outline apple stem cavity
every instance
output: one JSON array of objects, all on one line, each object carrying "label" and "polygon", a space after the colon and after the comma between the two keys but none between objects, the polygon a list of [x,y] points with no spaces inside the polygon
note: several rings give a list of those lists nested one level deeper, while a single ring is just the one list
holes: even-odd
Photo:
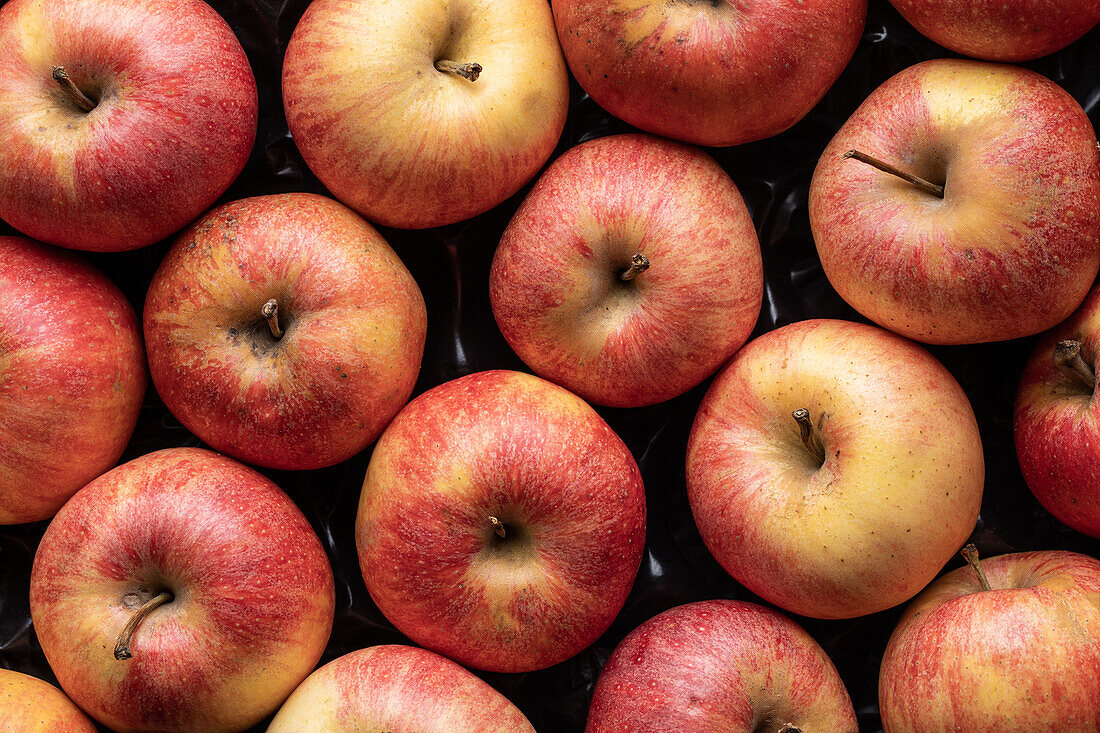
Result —
[{"label": "apple stem cavity", "polygon": [[908,182],[923,191],[939,198],[944,199],[945,186],[934,184],[920,177],[902,170],[881,160],[857,150],[850,150],[843,155],[843,159],[854,159],[869,165],[879,170],[896,176]]},{"label": "apple stem cavity", "polygon": [[52,77],[60,86],[84,112],[88,112],[97,107],[96,102],[85,95],[70,78],[63,66],[54,66],[52,70]]},{"label": "apple stem cavity", "polygon": [[490,524],[493,528],[494,532],[501,538],[506,538],[506,531],[503,523],[495,516],[489,516],[488,519]]},{"label": "apple stem cavity", "polygon": [[129,645],[138,626],[148,614],[160,606],[173,600],[174,596],[169,591],[164,591],[150,599],[134,612],[123,628],[118,638],[114,652],[115,659],[120,661],[129,659],[133,656]]},{"label": "apple stem cavity", "polygon": [[799,425],[801,441],[817,462],[819,466],[824,463],[826,454],[820,434],[810,417],[809,409],[801,408],[793,411],[792,416]]},{"label": "apple stem cavity", "polygon": [[471,82],[476,81],[484,68],[478,63],[459,63],[447,60],[440,60],[435,62],[434,66],[438,71],[452,73],[462,77]]},{"label": "apple stem cavity", "polygon": [[267,301],[261,308],[261,313],[266,320],[272,335],[276,339],[281,339],[284,333],[279,325],[278,318],[278,301],[274,298]]},{"label": "apple stem cavity", "polygon": [[1056,367],[1071,371],[1079,377],[1090,389],[1094,389],[1096,385],[1096,376],[1094,370],[1089,366],[1081,355],[1082,345],[1080,341],[1074,340],[1062,340],[1057,343],[1054,350],[1053,360]]},{"label": "apple stem cavity", "polygon": [[779,729],[778,733],[802,733],[801,729],[796,726],[792,724],[788,723]]},{"label": "apple stem cavity", "polygon": [[649,269],[650,265],[649,259],[640,253],[632,256],[630,266],[621,272],[620,279],[625,282],[632,280],[638,275]]},{"label": "apple stem cavity", "polygon": [[969,543],[961,549],[962,556],[974,571],[977,576],[980,586],[983,591],[988,591],[992,589],[988,580],[980,563],[978,550],[973,543]]}]

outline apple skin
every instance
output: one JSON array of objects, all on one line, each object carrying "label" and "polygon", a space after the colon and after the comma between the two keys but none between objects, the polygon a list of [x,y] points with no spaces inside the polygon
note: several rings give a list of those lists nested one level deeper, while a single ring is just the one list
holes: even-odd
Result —
[{"label": "apple skin", "polygon": [[403,645],[382,645],[359,650],[338,658],[313,673],[290,697],[267,729],[267,733],[344,733],[348,731],[415,731],[419,733],[536,733],[524,715],[500,693],[457,664],[431,651]]},{"label": "apple skin", "polygon": [[[300,510],[274,483],[238,462],[202,449],[176,448],[148,454],[116,468],[85,487],[64,506],[47,529],[35,555],[30,584],[30,614],[43,651],[64,690],[81,707],[113,730],[201,733],[242,731],[272,712],[314,668],[328,642],[335,606],[332,571],[319,540]],[[120,632],[140,604],[163,589],[174,593],[174,600],[153,610],[138,626],[131,643],[133,658],[120,662],[111,654]]]},{"label": "apple skin", "polygon": [[37,678],[7,669],[0,669],[0,729],[12,733],[97,733],[97,729],[91,720],[57,688]]},{"label": "apple skin", "polygon": [[[256,85],[247,57],[227,23],[202,0],[11,0],[0,8],[0,187],[0,217],[19,230],[42,241],[85,251],[123,251],[145,246],[179,230],[217,200],[244,168],[256,135],[258,104]],[[51,77],[53,66],[62,65],[77,86],[100,103],[88,113],[83,112]]]},{"label": "apple skin", "polygon": [[[754,225],[734,182],[710,157],[697,149],[647,135],[620,135],[586,142],[568,151],[547,169],[510,222],[495,253],[490,276],[490,296],[495,319],[508,343],[531,369],[595,404],[633,408],[667,400],[695,386],[731,357],[749,336],[757,320],[764,290],[760,248]],[[651,267],[626,283],[619,278],[636,253],[647,257]]]},{"label": "apple skin", "polygon": [[[296,193],[256,197],[228,203],[208,213],[177,240],[156,272],[145,303],[144,326],[152,378],[167,407],[184,425],[213,448],[253,464],[284,469],[310,469],[336,464],[356,454],[374,440],[410,397],[420,368],[426,333],[426,306],[417,284],[394,251],[370,224],[337,201],[311,194]],[[279,303],[281,338],[276,340],[261,313],[263,304],[274,297]]]},{"label": "apple skin", "polygon": [[[583,650],[604,632],[621,609],[638,571],[645,539],[645,495],[638,468],[628,449],[606,423],[579,397],[536,377],[506,370],[471,374],[439,386],[417,397],[397,416],[375,446],[365,479],[355,527],[359,561],[368,592],[385,616],[411,640],[470,667],[501,672],[531,671],[553,665]],[[489,518],[502,522],[507,536],[498,539]]]},{"label": "apple skin", "polygon": [[802,0],[795,2],[734,2],[730,0],[689,0],[683,3],[654,0],[553,0],[554,19],[565,57],[577,81],[595,101],[610,113],[647,132],[706,146],[728,146],[766,138],[784,131],[805,116],[834,83],[855,52],[867,18],[867,0]]},{"label": "apple skin", "polygon": [[990,61],[1019,62],[1035,59],[1058,51],[1079,39],[1100,21],[1100,0],[889,0],[894,6],[919,32],[939,44],[960,54]]},{"label": "apple skin", "polygon": [[[303,159],[333,195],[374,222],[398,228],[427,228],[461,221],[491,209],[516,192],[535,175],[550,156],[564,128],[568,104],[568,76],[546,0],[316,0],[310,4],[290,39],[283,67],[282,86],[287,121]],[[479,63],[484,69],[475,82],[435,68],[434,62]]]},{"label": "apple skin", "polygon": [[1100,730],[1100,562],[1078,553],[1048,551],[1004,555],[980,561],[993,590],[982,591],[971,567],[958,568],[939,579],[910,604],[894,632],[882,660],[879,682],[880,709],[885,733],[972,731],[976,733],[1079,733]]},{"label": "apple skin", "polygon": [[[810,223],[825,273],[841,297],[867,318],[902,335],[930,344],[960,344],[1005,340],[1042,332],[1067,317],[1081,303],[1100,268],[1100,164],[1093,127],[1078,103],[1056,84],[1027,69],[966,60],[933,60],[905,69],[876,89],[844,125],[823,153],[813,177],[809,200]],[[943,200],[843,154],[854,148],[947,188]]]},{"label": "apple skin", "polygon": [[729,600],[715,600],[682,605],[663,612],[635,629],[617,646],[600,673],[588,716],[586,733],[748,733],[785,730],[786,725],[794,725],[802,733],[857,733],[856,719],[850,698],[831,660],[809,634],[781,614],[755,604]]},{"label": "apple skin", "polygon": [[0,236],[0,479],[0,526],[49,519],[69,497],[89,481],[114,466],[122,454],[135,428],[146,386],[145,358],[137,318],[123,294],[106,276],[78,257],[24,238]]},{"label": "apple skin", "polygon": [[[879,328],[845,321],[809,320],[772,331],[748,343],[717,376],[700,407],[689,438],[687,458],[687,493],[702,539],[719,563],[740,583],[764,599],[796,614],[818,618],[849,618],[881,611],[910,599],[930,581],[972,533],[980,508],[984,477],[983,453],[975,417],[966,395],[948,371],[921,347]],[[826,457],[820,465],[802,442],[792,411],[807,408],[820,433]]]}]

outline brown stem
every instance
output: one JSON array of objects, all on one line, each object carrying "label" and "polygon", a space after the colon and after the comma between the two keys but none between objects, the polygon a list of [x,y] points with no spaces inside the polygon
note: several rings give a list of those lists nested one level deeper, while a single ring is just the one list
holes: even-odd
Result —
[{"label": "brown stem", "polygon": [[1074,373],[1091,388],[1096,388],[1096,376],[1094,371],[1087,363],[1081,355],[1082,343],[1076,340],[1064,340],[1058,342],[1055,347],[1053,357],[1054,363],[1057,367],[1070,370]]},{"label": "brown stem", "polygon": [[979,584],[983,591],[990,591],[991,587],[980,563],[978,551],[976,547],[973,543],[969,543],[961,549],[962,556],[974,571],[978,578]]},{"label": "brown stem", "polygon": [[506,538],[506,531],[503,523],[495,516],[489,516],[488,520],[494,531],[500,538]]},{"label": "brown stem", "polygon": [[119,635],[114,652],[115,660],[126,660],[132,657],[130,646],[132,637],[138,626],[149,613],[165,603],[172,601],[174,597],[172,593],[165,591],[152,598],[135,611],[123,628]]},{"label": "brown stem", "polygon": [[856,150],[850,150],[843,155],[843,159],[853,158],[885,172],[896,176],[910,183],[923,191],[942,199],[944,198],[945,186],[937,185],[915,175],[902,170],[879,159]]},{"label": "brown stem", "polygon": [[266,320],[274,338],[281,339],[284,334],[278,323],[278,304],[277,300],[273,298],[266,302],[261,309],[261,313]]},{"label": "brown stem", "polygon": [[96,107],[96,103],[82,92],[71,79],[68,75],[63,66],[54,66],[52,72],[52,77],[83,111],[88,112]]},{"label": "brown stem", "polygon": [[453,73],[466,79],[472,82],[476,81],[484,68],[478,63],[459,63],[447,60],[440,60],[435,62],[434,66],[439,71]]},{"label": "brown stem", "polygon": [[650,268],[650,261],[642,254],[639,253],[632,256],[630,266],[621,273],[619,277],[623,281],[629,281]]},{"label": "brown stem", "polygon": [[811,420],[809,411],[805,407],[793,411],[792,416],[799,425],[801,440],[807,449],[819,464],[824,463],[826,453],[818,430]]}]

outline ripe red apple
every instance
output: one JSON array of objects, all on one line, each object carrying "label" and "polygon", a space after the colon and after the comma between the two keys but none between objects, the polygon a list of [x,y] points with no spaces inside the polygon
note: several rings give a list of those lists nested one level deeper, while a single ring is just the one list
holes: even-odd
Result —
[{"label": "ripe red apple", "polygon": [[355,526],[359,560],[368,591],[384,615],[406,636],[469,667],[518,673],[547,667],[580,652],[605,631],[621,608],[637,574],[645,538],[645,496],[639,471],[628,449],[606,423],[580,398],[538,377],[507,371],[488,371],[452,380],[417,397],[397,416],[375,446],[365,480]]},{"label": "ripe red apple", "polygon": [[136,315],[126,298],[108,278],[80,258],[21,237],[0,237],[0,525],[49,519],[82,485],[114,466],[125,449],[137,422],[146,385],[145,361]]},{"label": "ripe red apple", "polygon": [[925,36],[957,53],[991,61],[1018,62],[1030,60],[1056,52],[1080,38],[1100,21],[1100,0],[890,0],[900,13]]},{"label": "ripe red apple", "polygon": [[552,16],[546,0],[498,0],[490,4],[473,0],[316,0],[310,4],[290,40],[283,67],[282,86],[287,122],[306,163],[333,195],[374,222],[401,228],[426,228],[464,220],[500,204],[533,177],[550,156],[563,130],[568,104],[568,76],[554,32]]},{"label": "ripe red apple", "polygon": [[972,532],[980,509],[984,475],[983,453],[975,417],[967,397],[950,373],[922,348],[889,332],[865,324],[811,319],[770,332],[748,343],[716,378],[701,405],[688,440],[687,491],[694,517],[707,548],[736,580],[766,600],[798,614],[819,618],[848,618],[881,611],[908,600],[931,581]]},{"label": "ripe red apple", "polygon": [[370,444],[410,397],[420,366],[427,327],[424,300],[411,274],[377,231],[352,211],[329,198],[301,193],[255,197],[226,204],[207,214],[177,239],[154,277],[145,303],[144,324],[152,379],[166,405],[181,422],[213,448],[258,465],[288,469],[313,469],[344,461]]},{"label": "ripe red apple", "polygon": [[854,54],[866,20],[867,0],[818,0],[743,2],[728,0],[554,0],[554,19],[568,65],[582,87],[598,104],[612,114],[645,131],[702,145],[726,146],[762,139],[782,132],[804,117],[831,87]]},{"label": "ripe red apple", "polygon": [[190,733],[244,730],[275,710],[315,666],[327,642],[334,615],[334,582],[326,554],[306,518],[273,482],[233,460],[204,450],[182,448],[158,451],[122,465],[87,485],[64,506],[49,526],[36,553],[30,583],[30,612],[43,652],[64,689],[77,704],[111,729]]},{"label": "ripe red apple", "polygon": [[1083,733],[1100,727],[1100,561],[1071,552],[1033,552],[1004,555],[978,562],[972,545],[971,561],[984,571],[984,581],[971,566],[958,569],[937,580],[909,606],[894,632],[882,660],[879,681],[880,710],[885,733],[968,731],[995,731],[999,733]]},{"label": "ripe red apple", "polygon": [[12,733],[97,733],[97,729],[91,720],[57,688],[37,678],[7,669],[0,669],[0,729]]},{"label": "ripe red apple", "polygon": [[511,221],[497,249],[490,274],[490,296],[495,318],[508,343],[534,371],[597,404],[632,408],[663,401],[691,389],[729,359],[750,335],[759,313],[764,286],[760,248],[752,220],[733,181],[710,157],[697,149],[646,135],[621,135],[586,142],[570,150],[547,169]]},{"label": "ripe red apple", "polygon": [[[840,130],[822,156],[814,175],[809,198],[810,222],[825,273],[837,292],[860,313],[886,328],[927,343],[956,344],[1003,340],[1039,333],[1066,318],[1084,298],[1100,267],[1100,158],[1092,125],[1079,104],[1056,84],[1027,69],[965,60],[934,60],[905,69],[874,91]],[[910,177],[907,181],[876,166]]]},{"label": "ripe red apple", "polygon": [[588,716],[586,733],[757,733],[857,733],[854,709],[842,681],[824,650],[797,624],[776,612],[755,604],[726,600],[691,603],[665,611],[634,630],[617,646],[600,673]]},{"label": "ripe red apple", "polygon": [[420,733],[534,733],[534,729],[524,715],[500,693],[457,664],[433,652],[409,646],[384,645],[370,647],[342,656],[316,671],[294,691],[267,729],[267,733],[343,733],[347,731],[416,731]]},{"label": "ripe red apple", "polygon": [[134,249],[165,238],[195,218],[221,195],[244,168],[256,134],[258,94],[248,59],[230,28],[210,6],[200,0],[11,0],[0,8],[0,217],[19,230],[42,241],[82,250],[115,251]]}]

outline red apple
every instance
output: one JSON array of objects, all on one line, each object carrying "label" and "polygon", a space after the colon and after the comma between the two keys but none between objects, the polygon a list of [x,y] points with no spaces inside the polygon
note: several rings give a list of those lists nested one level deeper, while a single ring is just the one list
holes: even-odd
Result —
[{"label": "red apple", "polygon": [[502,695],[474,675],[448,659],[427,650],[402,645],[386,645],[367,648],[342,656],[313,673],[290,697],[267,729],[267,733],[344,733],[348,731],[415,731],[419,733],[534,733],[534,729],[524,715]]},{"label": "red apple", "polygon": [[948,573],[923,592],[906,610],[893,634],[883,657],[879,680],[880,709],[885,733],[968,731],[1006,733],[1083,733],[1100,728],[1100,561],[1076,553],[1051,551],[1003,555],[979,562],[988,581],[984,585],[974,569],[966,567]]},{"label": "red apple", "polygon": [[[1027,69],[963,60],[934,60],[905,69],[878,88],[847,121],[824,152],[814,174],[809,201],[810,222],[825,273],[839,294],[860,313],[886,328],[927,343],[956,344],[1003,340],[1039,333],[1066,318],[1084,298],[1100,267],[1100,158],[1092,125],[1079,104],[1056,84]],[[912,182],[876,169],[877,165],[912,177]]]},{"label": "red apple", "polygon": [[553,0],[554,19],[568,65],[584,90],[605,110],[642,130],[702,145],[727,146],[762,139],[784,131],[805,116],[833,84],[854,54],[866,20],[867,0],[769,0],[750,2],[727,0]]},{"label": "red apple", "polygon": [[395,418],[374,449],[363,487],[356,524],[359,561],[368,591],[384,615],[410,639],[468,666],[497,671],[517,672],[545,668],[578,653],[606,630],[623,605],[639,567],[645,536],[645,490],[632,455],[611,428],[581,398],[536,377],[509,371],[489,371],[452,380],[417,397]]},{"label": "red apple", "polygon": [[210,6],[200,0],[12,0],[0,7],[0,217],[24,233],[46,242],[82,250],[123,251],[150,244],[179,230],[214,202],[244,168],[256,134],[258,93],[247,57],[230,28]]},{"label": "red apple", "polygon": [[425,303],[415,281],[385,240],[363,219],[336,201],[312,194],[283,194],[239,200],[214,209],[180,236],[159,267],[145,302],[144,327],[153,382],[168,408],[181,422],[213,448],[254,464],[285,469],[319,468],[344,461],[373,442],[410,396],[419,371],[426,331]]},{"label": "red apple", "polygon": [[286,115],[293,137],[308,166],[335,196],[376,223],[403,228],[424,228],[462,221],[503,202],[534,176],[551,154],[563,130],[568,104],[568,76],[554,32],[552,16],[546,0],[449,0],[316,0],[310,4],[288,44],[281,81]]},{"label": "red apple", "polygon": [[736,580],[766,600],[798,614],[819,618],[848,618],[881,611],[908,600],[931,581],[972,532],[980,509],[984,476],[983,452],[975,417],[967,397],[950,373],[921,347],[876,327],[842,321],[808,320],[770,332],[747,344],[717,376],[700,407],[688,441],[687,488],[693,514],[706,547]]},{"label": "red apple", "polygon": [[63,688],[76,703],[114,731],[241,732],[275,710],[315,666],[329,638],[334,612],[334,582],[326,554],[306,518],[274,483],[235,461],[204,450],[182,448],[157,451],[123,465],[87,485],[66,504],[49,526],[36,553],[30,583],[30,613],[44,653]]},{"label": "red apple", "polygon": [[760,249],[753,222],[733,181],[709,156],[694,148],[645,135],[621,135],[586,142],[568,151],[543,174],[507,227],[494,258],[490,278],[490,296],[495,318],[508,343],[534,371],[597,404],[632,408],[664,401],[693,387],[722,365],[749,337],[759,313],[764,283]]},{"label": "red apple", "polygon": [[0,669],[0,729],[12,733],[97,733],[97,729],[91,720],[57,688],[39,679],[15,671]]},{"label": "red apple", "polygon": [[0,525],[49,519],[82,485],[114,466],[124,450],[136,425],[146,384],[143,348],[134,309],[115,285],[95,268],[73,255],[18,237],[0,237]]},{"label": "red apple", "polygon": [[851,700],[834,666],[820,646],[794,622],[776,612],[754,604],[726,599],[688,604],[665,611],[634,630],[616,648],[600,673],[589,712],[586,733],[820,733],[856,733],[857,727]]},{"label": "red apple", "polygon": [[1080,38],[1100,20],[1100,0],[890,0],[900,13],[923,34],[937,43],[961,54],[992,61],[1017,62],[1030,60],[1056,52]]}]

